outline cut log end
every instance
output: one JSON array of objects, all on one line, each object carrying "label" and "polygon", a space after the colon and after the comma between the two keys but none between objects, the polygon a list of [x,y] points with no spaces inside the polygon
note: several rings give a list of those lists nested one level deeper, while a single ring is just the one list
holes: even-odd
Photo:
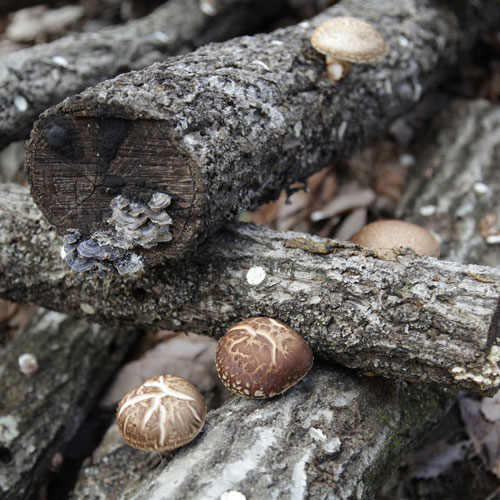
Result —
[{"label": "cut log end", "polygon": [[[34,128],[27,156],[27,172],[33,195],[48,221],[62,234],[66,234],[69,229],[78,228],[84,240],[97,232],[107,231],[116,232],[113,216],[113,201],[120,197],[132,203],[146,205],[151,202],[153,196],[162,193],[170,196],[170,203],[168,207],[170,241],[165,238],[160,243],[163,252],[176,257],[194,237],[195,219],[191,220],[199,211],[195,205],[201,199],[194,196],[201,189],[193,175],[192,161],[169,141],[165,139],[165,132],[160,123],[150,120],[129,120],[117,118],[84,117],[71,115],[42,118]],[[150,259],[157,249],[149,250],[155,244],[135,245],[138,251],[148,254]],[[144,224],[143,232],[149,231]]]}]

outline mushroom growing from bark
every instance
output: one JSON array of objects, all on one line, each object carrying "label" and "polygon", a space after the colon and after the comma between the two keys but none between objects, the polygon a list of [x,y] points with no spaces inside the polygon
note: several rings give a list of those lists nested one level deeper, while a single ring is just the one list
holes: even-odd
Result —
[{"label": "mushroom growing from bark", "polygon": [[368,224],[350,238],[351,242],[370,248],[411,248],[418,255],[425,255],[438,258],[441,250],[434,236],[426,229],[420,226],[410,223],[398,220],[382,220]]},{"label": "mushroom growing from bark", "polygon": [[152,378],[127,393],[120,402],[117,409],[117,426],[122,437],[129,445],[142,450],[164,452],[175,449],[191,441],[197,436],[204,424],[207,410],[203,397],[196,387],[184,378],[173,375],[161,375]]},{"label": "mushroom growing from bark", "polygon": [[264,317],[256,317],[244,320],[232,326],[218,342],[216,353],[216,366],[218,374],[225,386],[233,393],[249,398],[260,399],[269,398],[282,393],[298,383],[309,371],[313,362],[313,354],[311,349],[302,337],[290,327],[277,320]]},{"label": "mushroom growing from bark", "polygon": [[311,37],[311,45],[320,53],[326,55],[327,73],[329,80],[335,83],[346,75],[353,63],[372,63],[377,61],[387,53],[387,47],[381,34],[370,24],[360,19],[351,17],[335,17],[329,19],[318,26],[314,31]]}]

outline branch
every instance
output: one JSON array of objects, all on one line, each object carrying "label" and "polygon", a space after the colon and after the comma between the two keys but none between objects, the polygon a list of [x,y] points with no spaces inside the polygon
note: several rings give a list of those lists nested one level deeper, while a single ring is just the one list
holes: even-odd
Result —
[{"label": "branch", "polygon": [[260,29],[285,8],[285,0],[267,2],[263,0],[224,0],[223,10],[212,16],[201,13],[198,0],[170,0],[146,17],[117,27],[107,28],[95,33],[88,33],[68,36],[54,42],[0,56],[0,148],[14,140],[26,138],[33,123],[41,112],[70,95],[81,91],[87,87],[125,71],[141,69],[157,61],[164,61],[167,56],[190,51],[208,42],[219,41]]},{"label": "branch", "polygon": [[[500,110],[487,101],[478,99],[472,101],[456,100],[438,121],[435,128],[446,124],[435,143],[420,156],[407,190],[398,210],[400,216],[426,227],[435,233],[440,242],[443,256],[452,260],[467,263],[480,263],[499,268],[498,249],[498,238],[493,237],[500,234],[500,208],[498,202],[500,195],[500,179],[498,175],[498,159],[500,152]],[[459,176],[456,166],[460,165]]]},{"label": "branch", "polygon": [[[20,331],[0,354],[0,375],[4,389],[0,394],[0,448],[1,452],[0,483],[0,496],[6,500],[14,500],[34,498],[41,483],[45,480],[51,465],[51,459],[57,451],[62,451],[74,435],[106,385],[136,337],[136,333],[131,330],[119,331],[101,327],[83,320],[75,321],[62,314],[52,312],[40,311],[24,330]],[[36,357],[39,367],[38,371],[30,375],[21,374],[18,365],[18,357],[24,353],[30,353]]]},{"label": "branch", "polygon": [[[92,320],[105,324],[122,324],[187,331],[219,336],[231,325],[245,317],[260,315],[278,318],[289,324],[305,337],[318,357],[384,375],[459,388],[475,392],[491,393],[500,382],[497,366],[500,286],[500,271],[488,267],[470,266],[416,256],[409,251],[371,251],[351,244],[311,237],[298,233],[281,233],[248,224],[234,224],[207,241],[194,256],[180,261],[170,261],[136,277],[109,276],[88,278],[71,272],[59,257],[60,242],[31,201],[26,190],[15,187],[3,191],[0,197],[0,230],[3,240],[0,250],[0,295],[14,301],[31,301],[76,315],[89,310]],[[251,285],[251,272],[262,268],[264,280]]]},{"label": "branch", "polygon": [[[111,215],[110,201],[119,194],[131,201],[146,203],[156,191],[171,195],[172,240],[147,251],[136,242],[135,250],[151,262],[185,255],[240,210],[278,196],[281,189],[297,181],[383,132],[391,121],[418,100],[422,92],[444,79],[461,51],[471,46],[479,30],[498,19],[499,9],[488,9],[488,22],[484,21],[486,3],[413,1],[368,3],[346,1],[308,22],[271,33],[232,40],[219,45],[209,45],[190,54],[99,84],[47,111],[35,125],[27,155],[28,176],[36,203],[61,234],[70,228],[78,228],[85,239],[99,231],[114,229],[106,222]],[[331,15],[356,15],[377,25],[389,45],[389,55],[377,67],[355,67],[344,80],[333,86],[324,75],[325,59],[311,48],[309,39],[314,27]]]}]

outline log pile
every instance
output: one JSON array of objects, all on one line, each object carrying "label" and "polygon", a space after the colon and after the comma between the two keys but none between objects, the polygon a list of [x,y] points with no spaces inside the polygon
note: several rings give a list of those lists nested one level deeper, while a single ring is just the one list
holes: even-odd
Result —
[{"label": "log pile", "polygon": [[[235,397],[208,415],[205,431],[192,443],[158,465],[142,454],[131,482],[122,476],[125,451],[116,450],[115,469],[107,456],[85,481],[85,469],[73,498],[218,498],[230,495],[248,498],[316,498],[332,495],[343,498],[372,497],[409,450],[424,437],[449,408],[455,389],[491,394],[498,386],[500,270],[492,259],[491,244],[474,236],[478,222],[495,210],[500,188],[493,162],[498,146],[497,111],[483,101],[454,105],[443,121],[435,149],[427,151],[416,166],[433,164],[436,174],[424,184],[418,173],[399,213],[433,229],[444,244],[443,260],[415,256],[410,250],[376,251],[346,243],[234,223],[219,227],[239,210],[275,196],[279,190],[382,133],[392,120],[419,99],[420,93],[445,78],[461,51],[468,49],[482,28],[495,20],[497,9],[480,11],[489,2],[395,2],[358,5],[348,1],[323,15],[359,13],[378,24],[391,45],[390,57],[380,66],[355,70],[335,88],[322,75],[324,62],[306,46],[309,33],[322,17],[277,32],[207,46],[194,53],[100,84],[44,113],[33,132],[28,161],[36,207],[26,188],[10,185],[0,186],[0,297],[31,302],[69,314],[43,313],[39,324],[51,319],[43,337],[33,324],[1,352],[0,371],[9,375],[9,389],[3,397],[0,458],[10,472],[0,475],[0,487],[7,498],[30,498],[46,473],[53,453],[67,443],[140,328],[165,327],[219,337],[234,322],[246,316],[271,315],[291,325],[310,342],[318,361],[303,383],[271,401],[249,401]],[[61,235],[70,226],[88,234],[103,229],[111,197],[121,194],[143,197],[178,179],[178,192],[172,193],[173,244],[141,253],[147,264],[143,274],[101,276],[72,273],[60,257]],[[37,376],[22,375],[16,365],[20,351],[36,351],[44,361]],[[143,148],[145,170],[139,170],[132,161],[146,135],[174,165],[171,171],[159,156],[149,164],[151,148]],[[450,200],[461,209],[447,214],[445,225],[440,200]],[[454,176],[458,168],[467,189],[455,191]],[[69,330],[57,325],[81,316],[106,328],[74,319]],[[482,122],[480,141],[472,126],[462,130],[463,123]],[[84,199],[69,199],[76,186],[83,187]],[[427,206],[436,206],[437,217],[423,217]],[[68,132],[70,140],[59,143],[55,138]],[[47,395],[40,403],[35,385]],[[207,98],[222,104],[208,109]],[[40,424],[52,420],[45,435]],[[92,125],[100,125],[101,142]],[[460,145],[448,147],[460,135]],[[58,411],[45,409],[53,401]],[[128,90],[139,99],[130,101]],[[286,53],[282,43],[291,40]]]}]

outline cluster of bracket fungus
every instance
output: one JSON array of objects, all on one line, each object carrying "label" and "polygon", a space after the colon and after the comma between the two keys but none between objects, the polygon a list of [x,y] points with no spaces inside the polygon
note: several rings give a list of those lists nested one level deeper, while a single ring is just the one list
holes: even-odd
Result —
[{"label": "cluster of bracket fungus", "polygon": [[311,45],[320,53],[326,55],[327,73],[329,80],[335,83],[345,76],[353,63],[372,63],[376,62],[387,53],[387,47],[381,34],[370,24],[360,19],[349,17],[334,17],[326,21],[316,28],[311,37]]},{"label": "cluster of bracket fungus", "polygon": [[97,273],[101,275],[111,272],[117,272],[122,275],[142,271],[143,265],[141,258],[133,252],[122,247],[122,242],[113,235],[111,231],[96,232],[88,239],[82,241],[82,235],[77,229],[70,229],[64,239],[63,247],[61,251],[61,255],[72,271],[77,272]]},{"label": "cluster of bracket fungus", "polygon": [[193,440],[199,433],[204,425],[207,409],[203,397],[193,384],[181,377],[167,374],[153,377],[129,392],[123,397],[118,406],[116,419],[119,431],[122,437],[130,446],[143,450],[164,453],[169,450],[173,450]]},{"label": "cluster of bracket fungus", "polygon": [[231,327],[219,341],[216,350],[216,366],[218,374],[225,386],[233,393],[249,398],[260,399],[269,398],[284,392],[302,380],[309,371],[313,362],[313,352],[302,337],[291,328],[279,321],[264,317],[257,317],[244,320]]},{"label": "cluster of bracket fungus", "polygon": [[418,255],[424,255],[439,258],[440,250],[439,244],[431,232],[420,226],[400,220],[382,220],[368,224],[350,238],[351,242],[370,248],[377,249],[402,248],[410,248]]},{"label": "cluster of bracket fungus", "polygon": [[85,272],[103,274],[111,271],[121,274],[129,274],[139,272],[144,268],[141,258],[131,250],[138,246],[148,249],[153,247],[160,243],[169,241],[173,238],[169,228],[173,221],[165,210],[170,204],[171,198],[167,193],[155,192],[146,204],[136,201],[130,201],[122,195],[115,197],[111,202],[112,214],[107,223],[114,226],[114,230],[94,232],[89,239],[83,240],[80,232],[75,229],[70,229],[64,239],[62,256],[71,269],[76,272]]},{"label": "cluster of bracket fungus", "polygon": [[153,194],[150,200],[145,204],[134,201],[130,201],[122,195],[116,197],[111,201],[112,215],[108,221],[109,224],[114,224],[117,238],[122,241],[122,245],[127,244],[129,249],[137,246],[141,246],[146,249],[151,248],[162,242],[167,242],[171,240],[170,226],[172,223],[172,219],[164,209],[170,205],[171,198],[168,194],[158,192]]}]

